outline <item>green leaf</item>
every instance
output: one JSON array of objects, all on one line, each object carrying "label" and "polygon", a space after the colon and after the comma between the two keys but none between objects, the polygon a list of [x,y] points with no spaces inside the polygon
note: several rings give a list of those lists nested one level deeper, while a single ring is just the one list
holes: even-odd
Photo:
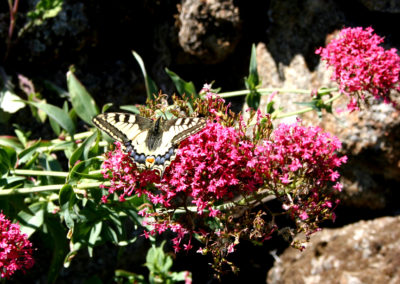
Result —
[{"label": "green leaf", "polygon": [[194,82],[187,82],[182,79],[175,73],[167,68],[165,68],[167,74],[168,74],[175,85],[176,88],[179,94],[181,95],[185,94],[190,98],[191,95],[193,95],[193,98],[199,98],[199,96],[197,92],[193,83]]},{"label": "green leaf", "polygon": [[118,244],[119,240],[118,241],[118,236],[114,229],[107,226],[105,226],[104,229],[104,233],[107,238],[108,239],[113,242],[113,243]]},{"label": "green leaf", "polygon": [[87,178],[102,179],[102,178],[101,174],[89,174],[90,169],[91,170],[98,170],[102,161],[99,157],[94,157],[82,161],[74,165],[70,171],[68,178],[68,182],[71,184],[75,184],[79,182],[80,181],[82,177]]},{"label": "green leaf", "polygon": [[260,105],[261,95],[257,90],[258,87],[261,83],[259,79],[259,77],[257,69],[256,52],[256,48],[254,44],[253,43],[252,48],[249,69],[249,76],[245,78],[245,82],[246,88],[250,91],[248,95],[247,93],[246,100],[247,105],[252,108],[256,111]]},{"label": "green leaf", "polygon": [[41,146],[41,142],[42,141],[38,140],[31,146],[25,149],[21,152],[18,155],[19,164],[24,164],[28,162],[31,158],[33,156],[37,153],[37,149]]},{"label": "green leaf", "polygon": [[120,109],[128,111],[133,113],[138,114],[140,113],[139,109],[135,106],[131,105],[123,105],[125,106],[120,106]]},{"label": "green leaf", "polygon": [[75,76],[71,70],[67,72],[67,76],[68,92],[69,90],[72,105],[75,110],[77,115],[84,121],[90,125],[92,125],[92,118],[98,114],[99,112],[95,102],[86,89],[81,83]]},{"label": "green leaf", "polygon": [[23,146],[17,138],[13,136],[0,136],[0,145],[14,148],[17,151],[19,151],[23,149]]},{"label": "green leaf", "polygon": [[74,226],[74,222],[71,212],[72,214],[72,209],[76,201],[76,197],[72,186],[68,184],[65,184],[60,191],[59,196],[59,200],[61,208],[64,218],[66,224],[69,229],[73,228]]},{"label": "green leaf", "polygon": [[50,117],[49,119],[50,125],[53,131],[56,135],[57,136],[59,136],[61,132],[61,129],[59,125],[55,120]]},{"label": "green leaf", "polygon": [[11,164],[6,151],[4,149],[0,148],[0,176],[2,176],[6,174],[11,168]]},{"label": "green leaf", "polygon": [[140,67],[145,80],[145,84],[147,95],[147,99],[152,100],[154,100],[157,94],[159,89],[155,83],[147,74],[144,63],[141,57],[134,51],[132,51],[132,53],[138,63]]},{"label": "green leaf", "polygon": [[67,112],[66,112],[62,109],[56,106],[49,104],[44,103],[26,102],[42,110],[50,117],[55,121],[73,137],[73,136],[75,132],[75,126],[73,122]]},{"label": "green leaf", "polygon": [[10,168],[14,168],[16,166],[17,160],[17,154],[15,149],[11,147],[5,146],[0,146],[0,149],[2,149],[6,152],[9,163]]},{"label": "green leaf", "polygon": [[[2,165],[7,168],[7,172],[9,169],[13,169],[16,165],[17,159],[17,155],[15,149],[11,147],[5,146],[0,146],[0,167],[1,169],[1,165]],[[6,172],[4,172],[0,169],[0,173],[4,174]]]},{"label": "green leaf", "polygon": [[[0,179],[0,188],[9,189],[21,187],[26,179],[25,177],[19,177],[9,176],[11,177],[1,178]],[[0,168],[1,166],[1,161],[0,163]],[[1,209],[1,205],[0,207]]]},{"label": "green leaf", "polygon": [[72,168],[78,160],[85,160],[89,158],[89,156],[88,155],[93,143],[96,139],[97,138],[97,134],[95,131],[91,136],[87,137],[83,143],[74,151],[70,158],[69,163],[69,167]]},{"label": "green leaf", "polygon": [[35,9],[31,11],[28,12],[27,15],[35,25],[41,25],[45,19],[50,18],[52,18],[58,15],[58,14],[62,9],[63,0],[40,0],[36,5]]},{"label": "green leaf", "polygon": [[47,203],[45,202],[36,202],[29,206],[29,212],[21,211],[18,214],[17,220],[19,221],[20,225],[21,232],[29,237],[37,230],[43,225],[45,211]]},{"label": "green leaf", "polygon": [[108,103],[104,105],[103,105],[101,113],[102,112],[103,113],[107,111],[113,104],[112,103]]},{"label": "green leaf", "polygon": [[47,277],[47,283],[56,283],[57,278],[62,268],[64,257],[67,252],[67,241],[65,237],[66,233],[65,227],[55,218],[46,217],[46,224],[50,235],[53,242],[53,255],[50,264]]},{"label": "green leaf", "polygon": [[95,223],[93,227],[91,228],[88,243],[89,244],[88,248],[89,256],[92,257],[93,257],[93,249],[100,234],[102,229],[102,221]]},{"label": "green leaf", "polygon": [[14,124],[13,126],[15,127],[14,131],[20,142],[23,146],[24,147],[26,147],[28,141],[28,137],[30,134],[30,132],[25,133],[21,130],[19,129],[20,127],[18,125]]}]

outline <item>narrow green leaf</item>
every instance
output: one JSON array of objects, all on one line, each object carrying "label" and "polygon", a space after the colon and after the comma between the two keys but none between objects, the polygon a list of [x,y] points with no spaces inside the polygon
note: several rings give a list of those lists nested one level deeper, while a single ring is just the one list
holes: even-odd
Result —
[{"label": "narrow green leaf", "polygon": [[64,110],[56,106],[50,104],[40,103],[30,102],[26,102],[42,110],[50,117],[55,121],[72,136],[74,135],[75,131],[75,126],[73,122],[69,116]]},{"label": "narrow green leaf", "polygon": [[108,239],[112,242],[116,244],[118,244],[119,240],[118,241],[118,236],[114,229],[110,227],[106,226],[104,228],[104,233],[107,238]]},{"label": "narrow green leaf", "polygon": [[88,243],[88,248],[89,256],[92,257],[93,255],[93,249],[100,234],[102,229],[102,221],[98,222],[91,228]]},{"label": "narrow green leaf", "polygon": [[99,169],[100,165],[103,161],[98,157],[95,157],[87,159],[75,164],[70,171],[68,178],[68,182],[71,184],[75,184],[79,182],[80,181],[82,177],[91,178],[97,178],[101,175],[97,174],[93,174],[93,175],[88,174],[90,170],[94,170]]},{"label": "narrow green leaf", "polygon": [[185,94],[190,97],[192,94],[194,98],[199,98],[199,96],[197,92],[193,83],[194,82],[188,81],[190,82],[185,81],[179,77],[176,73],[166,68],[166,72],[170,77],[174,84],[179,94],[181,95]]},{"label": "narrow green leaf", "polygon": [[59,196],[59,200],[66,225],[70,229],[74,227],[74,221],[72,216],[71,213],[74,203],[75,205],[76,198],[75,194],[71,185],[67,184],[65,185],[64,185],[60,191]]},{"label": "narrow green leaf", "polygon": [[70,158],[69,163],[69,167],[72,168],[78,160],[85,160],[89,158],[88,155],[88,154],[93,143],[96,139],[97,138],[97,134],[95,131],[91,136],[87,137],[83,143],[74,151]]},{"label": "narrow green leaf", "polygon": [[46,206],[46,202],[38,202],[29,206],[29,212],[24,211],[20,211],[18,214],[17,220],[18,220],[20,224],[21,232],[29,237],[38,229],[43,225],[44,217]]},{"label": "narrow green leaf", "polygon": [[7,146],[1,146],[0,144],[0,163],[3,163],[7,165],[9,169],[11,169],[15,167],[17,160],[17,154],[14,148]]},{"label": "narrow green leaf", "polygon": [[6,174],[11,168],[11,164],[6,151],[4,149],[0,148],[0,176],[2,176]]},{"label": "narrow green leaf", "polygon": [[[11,176],[9,177],[3,178],[1,179],[0,177],[0,188],[8,189],[17,188],[21,187],[26,179],[25,177],[17,177]],[[0,163],[0,168],[1,166],[1,161]],[[1,205],[0,207],[1,209]]]},{"label": "narrow green leaf", "polygon": [[252,79],[252,83],[255,87],[256,86],[260,83],[259,81],[259,77],[257,68],[256,47],[254,43],[252,46],[250,62],[249,69],[249,77],[253,78]]},{"label": "narrow green leaf", "polygon": [[92,118],[98,114],[99,112],[94,100],[93,99],[86,89],[81,83],[75,76],[71,70],[67,72],[67,76],[68,92],[69,90],[72,105],[75,110],[77,115],[84,121],[90,125],[92,125]]},{"label": "narrow green leaf", "polygon": [[259,107],[261,98],[261,94],[257,91],[257,87],[259,86],[261,82],[260,82],[258,73],[257,69],[256,52],[256,48],[254,44],[253,43],[252,48],[249,69],[249,76],[245,78],[245,82],[246,88],[250,91],[247,95],[246,98],[246,102],[248,106],[256,110]]},{"label": "narrow green leaf", "polygon": [[102,113],[106,112],[113,104],[114,103],[108,103],[104,105],[103,106],[101,112]]},{"label": "narrow green leaf", "polygon": [[36,142],[31,146],[25,149],[21,152],[18,155],[18,159],[20,164],[24,164],[36,153],[37,148],[39,148],[41,144],[41,140],[39,140]]},{"label": "narrow green leaf", "polygon": [[49,218],[49,216],[46,216],[46,224],[53,243],[53,255],[49,267],[47,278],[47,283],[56,283],[57,278],[62,268],[64,257],[67,252],[67,241],[65,237],[66,233],[65,227],[55,218]]},{"label": "narrow green leaf", "polygon": [[17,138],[13,136],[0,136],[0,145],[14,148],[17,151],[19,151],[23,149],[23,146]]},{"label": "narrow green leaf", "polygon": [[139,54],[134,51],[132,51],[132,53],[138,63],[140,67],[145,80],[145,84],[147,95],[147,99],[152,100],[154,100],[156,95],[157,95],[159,89],[158,88],[156,84],[147,74],[144,63],[142,59],[139,55]]},{"label": "narrow green leaf", "polygon": [[133,113],[138,114],[140,113],[139,109],[136,106],[132,105],[123,105],[125,106],[120,106],[120,109],[128,111]]},{"label": "narrow green leaf", "polygon": [[12,167],[13,169],[16,165],[17,161],[17,154],[15,149],[11,147],[4,146],[0,146],[0,149],[2,149],[6,152],[11,169]]},{"label": "narrow green leaf", "polygon": [[49,119],[50,125],[53,131],[56,135],[57,136],[59,136],[61,132],[61,129],[59,125],[55,120],[50,117]]},{"label": "narrow green leaf", "polygon": [[266,109],[266,113],[268,114],[272,114],[275,110],[274,105],[274,101],[271,101],[267,104]]}]

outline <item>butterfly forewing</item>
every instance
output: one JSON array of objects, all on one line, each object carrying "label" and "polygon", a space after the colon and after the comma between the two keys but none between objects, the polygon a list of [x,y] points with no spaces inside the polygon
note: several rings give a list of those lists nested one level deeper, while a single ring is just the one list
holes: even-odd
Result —
[{"label": "butterfly forewing", "polygon": [[124,143],[129,140],[134,140],[137,135],[150,128],[153,124],[152,120],[147,118],[142,117],[137,115],[124,113],[105,113],[97,116],[92,119],[93,123],[100,129],[105,132],[111,137],[116,140]]},{"label": "butterfly forewing", "polygon": [[121,113],[106,113],[96,116],[93,120],[94,124],[113,138],[123,143],[123,146],[133,160],[140,169],[148,168],[158,170],[162,176],[166,168],[176,158],[176,151],[180,142],[189,136],[201,130],[206,124],[205,118],[182,118],[167,120],[160,119],[155,122],[147,118],[142,117],[138,115]]},{"label": "butterfly forewing", "polygon": [[206,120],[203,118],[177,118],[179,119],[169,120],[165,121],[164,128],[164,132],[171,132],[176,134],[170,139],[172,144],[176,145],[191,135],[199,131],[206,126]]}]

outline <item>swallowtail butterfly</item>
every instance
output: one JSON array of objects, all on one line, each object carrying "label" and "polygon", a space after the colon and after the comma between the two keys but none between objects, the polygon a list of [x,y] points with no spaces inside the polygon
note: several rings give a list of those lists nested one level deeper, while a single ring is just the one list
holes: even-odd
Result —
[{"label": "swallowtail butterfly", "polygon": [[206,118],[178,118],[166,120],[160,116],[156,121],[134,114],[111,112],[98,115],[92,119],[93,123],[100,129],[116,140],[122,143],[123,148],[130,156],[136,164],[139,169],[154,169],[159,171],[161,178],[165,170],[176,157],[176,152],[180,142],[204,128],[206,124]]}]

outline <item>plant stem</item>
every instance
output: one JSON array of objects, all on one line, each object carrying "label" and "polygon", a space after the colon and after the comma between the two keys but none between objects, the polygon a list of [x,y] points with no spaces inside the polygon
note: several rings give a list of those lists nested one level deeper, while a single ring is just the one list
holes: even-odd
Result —
[{"label": "plant stem", "polygon": [[63,184],[57,184],[53,185],[40,186],[28,188],[4,189],[0,191],[0,196],[13,195],[21,194],[36,193],[46,191],[50,191],[59,190],[65,185]]},{"label": "plant stem", "polygon": [[[265,95],[270,94],[274,92],[283,93],[292,93],[307,94],[311,94],[312,90],[302,89],[294,89],[274,88],[261,88],[256,90],[262,95]],[[249,91],[251,90],[239,90],[241,91],[237,91],[229,92],[219,93],[219,96],[223,98],[233,97],[246,95],[251,92]],[[322,89],[318,90],[318,94],[322,95],[337,91],[339,89],[335,88],[331,88],[327,89]]]},{"label": "plant stem", "polygon": [[[75,134],[74,135],[75,140],[82,139],[86,138],[93,134],[93,131],[88,131],[84,132]],[[53,143],[58,143],[67,141],[71,141],[71,138],[68,134],[67,136],[66,134],[65,139],[61,140],[62,139],[54,139],[49,142]]]},{"label": "plant stem", "polygon": [[[276,119],[278,119],[293,116],[299,114],[305,113],[313,110],[313,108],[311,107],[307,107],[309,108],[306,108],[292,112],[286,113],[281,114],[274,117]],[[325,104],[331,103],[332,102],[342,96],[342,94],[340,93],[323,102]]]},{"label": "plant stem", "polygon": [[16,169],[11,171],[12,174],[17,175],[37,176],[46,176],[63,177],[67,177],[69,173],[67,172],[48,171],[30,170],[20,169]]},{"label": "plant stem", "polygon": [[[6,189],[0,190],[0,196],[14,195],[21,194],[37,193],[47,191],[59,191],[66,184],[55,184],[53,185],[37,186],[28,188],[24,188]],[[81,183],[74,186],[74,192],[77,193],[82,193],[82,190],[86,189],[97,188],[101,185],[109,186],[112,184],[109,182],[94,182],[92,183]]]}]

